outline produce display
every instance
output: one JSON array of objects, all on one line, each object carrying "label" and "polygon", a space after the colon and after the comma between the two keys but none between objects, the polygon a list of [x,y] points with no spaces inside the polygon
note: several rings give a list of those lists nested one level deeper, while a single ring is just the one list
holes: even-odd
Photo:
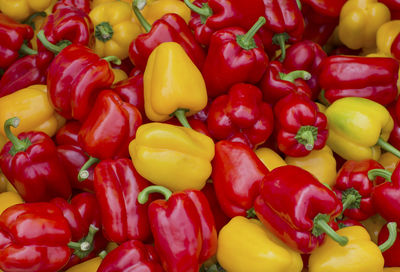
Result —
[{"label": "produce display", "polygon": [[0,0],[0,272],[330,272],[400,272],[400,0]]}]

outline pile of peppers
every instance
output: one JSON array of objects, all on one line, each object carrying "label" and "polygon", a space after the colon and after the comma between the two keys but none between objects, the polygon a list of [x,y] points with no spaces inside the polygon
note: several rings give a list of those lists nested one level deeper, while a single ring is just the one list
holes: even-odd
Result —
[{"label": "pile of peppers", "polygon": [[53,0],[0,0],[0,272],[124,272],[396,272],[400,272],[400,0]]}]

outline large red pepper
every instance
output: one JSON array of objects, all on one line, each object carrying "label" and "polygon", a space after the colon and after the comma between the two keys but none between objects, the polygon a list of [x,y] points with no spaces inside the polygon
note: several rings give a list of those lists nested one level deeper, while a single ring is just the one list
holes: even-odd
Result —
[{"label": "large red pepper", "polygon": [[247,144],[252,148],[265,142],[272,133],[274,126],[274,122],[272,109],[270,105],[262,101],[262,93],[256,86],[249,84],[239,83],[232,86],[227,94],[217,97],[211,104],[207,120],[208,129],[213,138],[220,140],[227,139],[233,141],[239,141]]},{"label": "large red pepper", "polygon": [[336,28],[338,24],[339,20],[340,19],[336,18],[328,22],[324,22],[322,23],[317,20],[323,15],[315,14],[312,10],[304,11],[304,6],[302,12],[304,16],[305,26],[303,37],[303,41],[311,41],[316,43],[322,46],[326,44]]},{"label": "large red pepper", "polygon": [[182,46],[182,47],[193,62],[200,70],[203,65],[205,57],[205,50],[198,44],[189,28],[183,18],[178,15],[173,13],[169,13],[157,20],[151,25],[145,20],[137,7],[133,3],[133,9],[138,19],[141,23],[146,32],[146,33],[141,34],[129,45],[129,57],[136,67],[143,71],[144,71],[149,57],[152,51],[160,44],[166,42],[175,42]]},{"label": "large red pepper", "polygon": [[153,201],[148,207],[148,211],[151,230],[153,234],[156,249],[159,254],[163,267],[166,271],[173,272],[178,272],[182,271],[191,272],[198,272],[201,264],[207,260],[216,253],[217,245],[217,235],[213,215],[209,204],[206,197],[201,191],[195,190],[186,190],[174,193],[163,187],[159,186],[149,186],[140,193],[138,197],[139,203],[146,203],[150,193],[162,193],[165,198]]},{"label": "large red pepper", "polygon": [[78,134],[82,124],[80,122],[73,120],[71,120],[66,122],[64,126],[63,126],[59,129],[58,130],[54,138],[55,138],[55,143],[58,145],[69,145],[80,146],[80,144],[78,138]]},{"label": "large red pepper", "polygon": [[330,103],[341,98],[350,96],[368,98],[381,104],[386,105],[394,101],[397,96],[398,91],[397,86],[399,63],[395,60],[391,58],[385,58],[375,57],[377,58],[354,56],[331,56],[324,59],[321,63],[318,70],[318,83],[324,91],[324,98]]},{"label": "large red pepper", "polygon": [[99,92],[104,89],[109,88],[112,84],[114,80],[114,75],[107,61],[102,59],[89,48],[79,45],[72,44],[63,50],[55,57],[50,66],[47,80],[48,90],[48,96],[56,110],[59,114],[68,119],[74,119],[83,121],[89,113]]},{"label": "large red pepper", "polygon": [[215,155],[212,164],[213,171],[211,176],[219,203],[222,209],[228,217],[241,216],[246,216],[248,212],[253,206],[255,198],[259,195],[259,187],[262,180],[269,171],[250,147],[242,143],[233,142],[222,140],[215,145]]},{"label": "large red pepper", "polygon": [[[382,253],[382,254],[384,258],[385,267],[399,267],[400,265],[400,234],[399,234],[397,229],[394,230],[397,231],[397,235],[396,239],[391,247],[387,250]],[[387,227],[389,223],[386,223],[381,229],[378,236],[378,245],[381,245],[387,241],[390,235],[390,231],[388,227]]]},{"label": "large red pepper", "polygon": [[277,132],[277,140],[278,148],[284,153],[289,156],[295,157],[299,157],[307,155],[313,150],[317,150],[321,149],[325,146],[328,136],[327,117],[321,112],[319,112],[317,105],[307,97],[303,95],[291,94],[279,100],[275,105],[274,109]]},{"label": "large red pepper", "polygon": [[400,103],[396,103],[398,102],[396,100],[395,102],[390,104],[386,107],[390,113],[394,123],[394,125],[389,137],[388,142],[395,147],[395,148],[400,149],[400,125],[399,121],[400,113]]},{"label": "large red pepper", "polygon": [[90,7],[91,1],[89,0],[60,0],[53,6],[53,10],[52,8],[53,13],[58,9],[62,8],[65,6],[71,6],[79,9],[83,11],[88,14],[89,14],[90,10],[91,10]]},{"label": "large red pepper", "polygon": [[106,160],[102,161],[96,166],[95,171],[94,185],[95,191],[102,217],[103,233],[108,240],[115,242],[120,243],[133,239],[144,241],[150,237],[150,230],[147,212],[147,205],[140,205],[137,201],[137,197],[141,190],[142,190],[151,184],[138,174],[134,168],[130,159],[123,158],[116,160]]},{"label": "large red pepper", "polygon": [[349,160],[345,162],[339,171],[335,182],[334,190],[339,199],[341,199],[343,204],[344,215],[351,219],[360,221],[365,220],[376,213],[376,211],[372,202],[372,194],[375,184],[379,184],[384,182],[384,178],[378,177],[374,182],[369,180],[368,175],[368,171],[374,169],[385,169],[376,160],[369,159],[359,161]]},{"label": "large red pepper", "polygon": [[328,225],[342,212],[342,203],[336,196],[334,192],[318,181],[313,175],[299,167],[288,165],[273,169],[262,181],[261,186],[260,195],[256,198],[254,206],[255,211],[258,217],[264,225],[268,229],[289,246],[298,251],[305,253],[309,253],[322,243],[325,237],[325,233],[342,245],[346,245],[348,238],[340,236]]},{"label": "large red pepper", "polygon": [[269,60],[267,54],[264,52],[262,43],[260,39],[256,34],[257,30],[265,23],[265,18],[262,16],[246,34],[244,29],[237,27],[226,28],[215,32],[212,36],[207,56],[203,67],[202,72],[207,88],[207,92],[210,97],[215,97],[227,92],[231,86],[237,83],[249,83],[254,84],[258,83],[265,71]]},{"label": "large red pepper", "polygon": [[0,154],[0,166],[2,171],[7,178],[17,190],[23,199],[27,202],[47,201],[55,197],[61,197],[67,199],[71,196],[71,187],[63,167],[57,156],[55,144],[50,137],[41,132],[32,132],[20,133],[17,137],[11,133],[10,126],[17,127],[19,123],[19,119],[15,117],[7,120],[4,126],[6,134],[10,141],[4,146]]},{"label": "large red pepper", "polygon": [[[342,7],[346,1],[347,0],[339,0],[335,1],[327,0],[301,0],[301,2],[303,2],[310,6],[316,12],[327,17],[339,17]],[[392,0],[385,0],[388,1],[394,1]]]},{"label": "large red pepper", "polygon": [[267,69],[264,75],[261,80],[260,85],[263,95],[264,101],[265,101],[273,105],[280,99],[292,93],[296,93],[305,95],[311,98],[312,95],[310,87],[307,85],[306,80],[310,79],[312,75],[308,72],[303,70],[297,70],[295,69],[291,71],[287,69],[285,69],[281,62],[277,61],[271,61],[267,67]]}]

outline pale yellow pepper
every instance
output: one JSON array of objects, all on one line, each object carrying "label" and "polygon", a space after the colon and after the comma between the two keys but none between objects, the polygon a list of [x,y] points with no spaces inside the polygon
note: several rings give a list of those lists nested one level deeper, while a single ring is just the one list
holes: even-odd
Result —
[{"label": "pale yellow pepper", "polygon": [[396,156],[390,152],[386,152],[382,154],[378,160],[379,163],[387,170],[391,172],[393,172],[400,160],[400,158]]},{"label": "pale yellow pepper", "polygon": [[141,12],[144,17],[149,24],[153,24],[157,20],[161,18],[164,15],[168,13],[174,13],[180,15],[188,24],[191,17],[191,11],[182,0],[154,0],[152,1],[148,1]]},{"label": "pale yellow pepper", "polygon": [[258,148],[255,152],[258,157],[264,164],[268,169],[270,171],[271,171],[275,168],[286,165],[286,163],[281,156],[271,149],[270,148],[262,147],[263,148]]},{"label": "pale yellow pepper", "polygon": [[0,214],[6,209],[14,205],[19,204],[24,202],[23,200],[18,193],[14,192],[2,192],[4,193],[0,193]]},{"label": "pale yellow pepper", "polygon": [[0,11],[6,15],[17,21],[21,22],[26,19],[33,14],[37,12],[45,11],[52,4],[53,0],[0,0]]}]

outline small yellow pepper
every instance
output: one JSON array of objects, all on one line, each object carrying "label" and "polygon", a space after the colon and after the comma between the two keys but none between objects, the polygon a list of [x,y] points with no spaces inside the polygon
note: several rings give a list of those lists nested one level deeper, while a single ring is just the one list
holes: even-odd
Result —
[{"label": "small yellow pepper", "polygon": [[102,258],[98,256],[98,257],[93,258],[81,263],[75,265],[69,268],[66,272],[96,272],[98,269],[102,261]]},{"label": "small yellow pepper", "polygon": [[[47,85],[32,85],[32,86],[19,90],[6,96],[0,98],[0,124],[4,124],[7,119],[14,117],[19,117],[21,121],[17,128],[11,128],[12,133],[16,135],[22,132],[33,131],[41,131],[52,137],[56,132],[59,127],[60,120],[66,121],[64,118],[59,117],[50,103],[47,94]],[[6,137],[3,126],[1,125],[1,131],[2,136]]]},{"label": "small yellow pepper", "polygon": [[362,225],[365,227],[368,232],[372,240],[376,245],[378,241],[378,237],[379,233],[384,225],[388,222],[378,214],[375,215],[363,221],[361,221]]},{"label": "small yellow pepper", "polygon": [[266,272],[302,272],[303,264],[300,254],[287,246],[266,229],[260,221],[254,219],[250,219],[240,216],[236,216],[229,221],[219,232],[218,240],[217,259],[220,265],[226,270],[230,272]]},{"label": "small yellow pepper", "polygon": [[389,152],[384,152],[380,157],[378,161],[385,169],[391,172],[393,172],[400,160],[400,158]]},{"label": "small yellow pepper", "polygon": [[26,19],[33,14],[37,12],[45,11],[52,4],[53,0],[0,0],[0,11],[6,15],[17,21],[21,22]]},{"label": "small yellow pepper", "polygon": [[152,122],[140,126],[136,133],[136,138],[129,144],[129,152],[135,167],[139,174],[154,184],[163,186],[175,192],[187,189],[202,189],[210,175],[212,170],[211,161],[214,156],[214,142],[210,137],[189,128],[162,123]]},{"label": "small yellow pepper", "polygon": [[120,81],[124,80],[128,78],[128,76],[123,70],[119,69],[112,68],[112,71],[114,75],[114,80],[113,84],[114,84]]},{"label": "small yellow pepper", "polygon": [[19,204],[24,202],[18,193],[14,192],[2,192],[4,193],[0,193],[0,214],[6,209],[14,205]]},{"label": "small yellow pepper", "polygon": [[188,24],[191,17],[191,11],[182,0],[154,0],[146,3],[146,4],[141,12],[144,17],[149,24],[153,24],[157,20],[161,18],[164,15],[168,13],[174,13],[180,15]]},{"label": "small yellow pepper", "polygon": [[95,38],[96,38],[94,51],[101,57],[110,56],[115,56],[121,59],[125,59],[130,54],[128,53],[130,44],[141,32],[141,27],[133,20],[134,14],[130,5],[126,2],[116,0],[116,1],[102,3],[90,11],[89,16],[95,27]]},{"label": "small yellow pepper", "polygon": [[390,21],[391,16],[389,8],[376,0],[348,0],[343,6],[340,13],[340,18],[338,28],[338,32],[339,38],[343,44],[352,49],[363,49],[368,50],[376,48],[376,34],[380,26],[386,22]]},{"label": "small yellow pepper", "polygon": [[263,148],[258,148],[255,152],[258,157],[264,164],[268,169],[270,171],[271,171],[275,168],[286,165],[286,163],[282,158],[281,156],[271,149],[269,148],[261,147]]}]

